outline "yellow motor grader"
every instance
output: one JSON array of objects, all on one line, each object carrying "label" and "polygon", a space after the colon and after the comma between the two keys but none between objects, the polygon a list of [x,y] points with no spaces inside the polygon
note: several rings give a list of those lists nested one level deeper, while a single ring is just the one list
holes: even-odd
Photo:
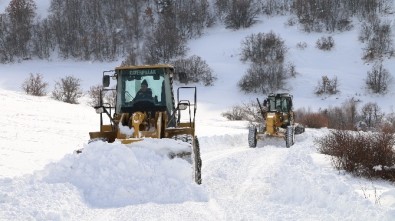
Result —
[{"label": "yellow motor grader", "polygon": [[[201,174],[202,162],[200,156],[200,150],[197,138],[195,134],[196,96],[196,87],[179,87],[177,90],[177,102],[176,104],[173,88],[173,76],[176,74],[173,66],[166,64],[160,64],[156,65],[126,66],[116,68],[112,71],[103,71],[103,87],[100,93],[100,104],[95,107],[96,112],[100,114],[100,131],[92,132],[89,133],[91,141],[98,140],[104,140],[108,142],[120,141],[124,144],[129,144],[140,141],[146,138],[155,138],[159,139],[166,138],[178,139],[190,143],[191,149],[180,153],[168,153],[170,158],[179,157],[188,160],[193,166],[194,181],[198,184],[202,183]],[[103,95],[111,90],[116,93],[115,106],[108,103],[103,103]],[[185,99],[181,100],[183,93],[189,94],[188,100]],[[116,81],[116,87],[109,88],[111,81]],[[184,75],[179,74],[178,78],[181,82]],[[143,94],[143,88],[147,93]],[[103,115],[108,117],[103,119]]]},{"label": "yellow motor grader", "polygon": [[299,134],[304,132],[304,128],[301,124],[296,124],[294,120],[295,116],[293,110],[293,106],[292,102],[293,98],[291,94],[285,93],[272,94],[274,93],[268,95],[267,99],[265,99],[263,103],[263,108],[257,97],[257,100],[264,122],[257,125],[252,124],[249,128],[248,141],[249,147],[254,148],[257,146],[257,139],[264,139],[265,136],[280,137],[285,139],[287,149],[294,144],[294,138],[295,134]]}]

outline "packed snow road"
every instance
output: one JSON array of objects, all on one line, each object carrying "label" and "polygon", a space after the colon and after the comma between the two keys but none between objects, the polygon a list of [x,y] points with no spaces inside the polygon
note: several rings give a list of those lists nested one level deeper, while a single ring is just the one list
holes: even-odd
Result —
[{"label": "packed snow road", "polygon": [[384,217],[384,211],[377,212],[376,206],[361,198],[349,185],[347,176],[341,176],[330,166],[328,158],[315,152],[314,137],[320,136],[320,132],[313,130],[307,130],[306,134],[298,135],[296,139],[296,144],[289,149],[285,148],[284,140],[274,138],[258,143],[258,148],[252,149],[247,146],[211,151],[202,155],[205,163],[203,168],[205,185],[210,195],[210,200],[217,205],[216,210],[222,213],[221,220],[358,220],[353,211],[357,211],[364,220],[381,220],[392,216]]}]

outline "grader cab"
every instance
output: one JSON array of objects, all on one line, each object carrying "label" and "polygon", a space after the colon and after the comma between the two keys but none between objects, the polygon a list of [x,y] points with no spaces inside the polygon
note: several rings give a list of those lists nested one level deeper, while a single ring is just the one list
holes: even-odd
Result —
[{"label": "grader cab", "polygon": [[[177,90],[177,101],[176,103],[173,88],[173,76],[176,74],[172,65],[162,64],[164,65],[150,65],[117,67],[114,71],[107,71],[103,72],[103,88],[100,95],[100,104],[95,107],[96,112],[100,114],[100,130],[98,131],[89,133],[91,141],[102,140],[109,142],[119,141],[124,144],[130,144],[132,147],[134,142],[142,141],[146,138],[164,139],[163,138],[178,139],[189,143],[191,148],[187,151],[177,152],[169,152],[168,155],[171,158],[177,157],[185,159],[192,164],[195,183],[201,184],[201,170],[202,162],[200,156],[200,150],[197,138],[195,134],[196,96],[196,87],[179,87]],[[116,94],[115,105],[104,102],[103,95],[107,93],[111,91]],[[183,93],[193,94],[191,99],[181,99]],[[116,87],[110,88],[110,81],[116,81]]]}]

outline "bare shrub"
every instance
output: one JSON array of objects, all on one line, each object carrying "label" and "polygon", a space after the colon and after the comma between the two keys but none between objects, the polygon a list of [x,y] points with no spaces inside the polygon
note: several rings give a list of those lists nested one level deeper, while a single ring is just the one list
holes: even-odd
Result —
[{"label": "bare shrub", "polygon": [[336,75],[334,78],[330,79],[325,75],[326,76],[322,76],[321,82],[318,82],[318,86],[316,88],[314,93],[318,95],[327,94],[332,95],[338,93],[339,91],[337,90],[338,86],[338,81]]},{"label": "bare shrub", "polygon": [[88,104],[93,107],[98,106],[100,105],[101,95],[102,86],[100,85],[94,85],[96,86],[91,86],[89,90],[88,91],[88,97],[90,98],[90,102],[89,100]]},{"label": "bare shrub", "polygon": [[384,115],[381,111],[381,110],[377,104],[378,103],[369,102],[362,107],[361,112],[361,116],[363,120],[367,125],[368,128],[373,128],[379,126],[382,120]]},{"label": "bare shrub", "polygon": [[345,102],[344,103],[342,107],[332,107],[325,110],[321,112],[326,115],[328,119],[328,128],[340,129],[345,130],[354,130],[356,129],[357,115],[356,107],[356,103],[350,100]]},{"label": "bare shrub", "polygon": [[363,176],[369,178],[381,178],[393,181],[395,181],[395,170],[393,166],[395,162],[395,153],[393,147],[395,144],[395,138],[393,134],[380,132],[381,133],[374,133],[356,132],[340,130],[332,130],[330,134],[315,140],[315,142],[318,146],[318,150],[324,154],[332,155],[332,162],[335,168],[349,172],[358,176]]},{"label": "bare shrub", "polygon": [[256,63],[274,63],[272,62],[283,63],[287,49],[285,45],[284,40],[282,40],[280,36],[277,35],[272,31],[266,34],[264,33],[252,34],[246,37],[244,41],[242,41],[242,49],[241,56],[240,60],[244,62],[249,61]]},{"label": "bare shrub", "polygon": [[286,67],[283,65],[287,49],[282,39],[271,31],[267,34],[261,33],[251,35],[245,38],[245,39],[242,43],[242,51],[240,60],[244,62],[249,61],[252,63],[246,74],[241,79],[238,84],[242,91],[247,93],[256,92],[260,92],[267,93],[276,91],[280,89],[283,89],[286,83],[286,79],[290,76],[296,76],[295,65],[290,64]]},{"label": "bare shrub", "polygon": [[262,10],[261,10],[263,14],[270,15],[278,14],[283,15],[291,10],[290,9],[291,6],[289,2],[289,1],[268,0],[267,0],[265,1],[260,1],[261,6]]},{"label": "bare shrub", "polygon": [[224,22],[227,28],[233,29],[246,28],[250,27],[251,26],[256,23],[256,18],[259,13],[260,10],[255,0],[231,0],[227,11],[225,17]]},{"label": "bare shrub", "polygon": [[287,69],[289,73],[290,76],[293,77],[297,77],[295,76],[299,74],[296,70],[296,68],[294,64],[292,63],[288,63],[287,65]]},{"label": "bare shrub", "polygon": [[372,39],[373,33],[373,25],[372,25],[368,23],[364,22],[365,23],[362,23],[359,33],[358,39],[363,43],[364,43],[370,39]]},{"label": "bare shrub", "polygon": [[287,77],[290,76],[290,71],[285,68],[282,63],[272,63],[268,64],[258,63],[253,63],[249,69],[247,70],[247,74],[243,76],[241,80],[237,83],[241,90],[247,93],[256,92],[269,93],[281,89],[285,86]]},{"label": "bare shrub", "polygon": [[82,91],[80,87],[80,84],[81,80],[72,76],[65,76],[67,77],[61,79],[55,83],[55,87],[53,91],[52,92],[52,97],[57,100],[72,104],[76,104],[79,102],[77,101],[82,95]]},{"label": "bare shrub", "polygon": [[350,18],[351,14],[349,10],[345,9],[345,5],[347,1],[339,1],[317,0],[294,0],[292,4],[292,10],[297,17],[300,24],[302,25],[304,30],[309,32],[314,31],[318,32],[325,31],[333,32],[336,30],[346,30],[350,28]]},{"label": "bare shrub", "polygon": [[[191,81],[192,82],[202,82],[206,86],[212,86],[215,80],[217,79],[212,70],[205,61],[201,59],[201,57],[195,55],[185,59],[179,59],[175,61],[174,60],[174,65],[177,72],[178,73],[185,73],[186,79],[185,79],[187,82]],[[178,78],[177,74],[174,78],[174,79],[178,79]]]},{"label": "bare shrub", "polygon": [[[91,86],[88,92],[88,97],[90,98],[89,105],[91,105],[93,107],[98,106],[101,104],[108,106],[115,107],[116,96],[116,92],[115,88],[109,89],[103,89],[102,85],[98,84],[100,85]],[[103,100],[101,102],[101,100],[103,96]]]},{"label": "bare shrub", "polygon": [[44,96],[48,93],[46,91],[48,84],[49,83],[44,82],[42,74],[38,74],[38,73],[34,75],[31,72],[29,78],[25,79],[25,80],[22,85],[22,88],[25,93],[30,95],[37,96]]},{"label": "bare shrub", "polygon": [[330,36],[326,37],[322,37],[316,41],[316,46],[318,49],[327,51],[331,50],[334,46],[335,43],[334,42],[333,38]]},{"label": "bare shrub", "polygon": [[144,55],[144,62],[148,64],[164,63],[168,63],[173,59],[180,56],[184,56],[187,50],[186,39],[177,31],[176,22],[169,18],[163,19],[159,21],[159,22],[151,33],[147,33],[143,47],[145,52]]},{"label": "bare shrub", "polygon": [[383,127],[386,128],[383,130],[388,131],[394,133],[395,133],[395,113],[393,112],[391,113],[387,115],[386,115]]},{"label": "bare shrub", "polygon": [[263,117],[261,113],[258,105],[256,101],[250,101],[240,105],[236,105],[231,108],[231,110],[221,113],[221,115],[229,120],[245,120],[251,122],[261,122],[263,121]]},{"label": "bare shrub", "polygon": [[121,64],[122,66],[137,65],[137,54],[133,52],[130,52],[127,56],[125,60],[124,61],[123,60]]},{"label": "bare shrub", "polygon": [[390,57],[394,54],[392,35],[391,23],[389,21],[381,22],[379,18],[375,17],[368,22],[370,23],[364,23],[361,28],[359,36],[359,40],[364,43],[366,42],[366,47],[364,48],[364,52],[363,59],[367,61],[373,61],[381,58],[386,55]]},{"label": "bare shrub", "polygon": [[368,89],[370,89],[373,93],[378,94],[385,94],[388,90],[388,85],[391,81],[392,79],[388,70],[384,68],[381,62],[375,64],[372,68],[372,70],[367,73],[367,77],[365,81],[366,84]]},{"label": "bare shrub", "polygon": [[229,120],[234,120],[239,121],[244,119],[244,112],[241,106],[240,105],[236,105],[232,107],[231,110],[221,113],[221,117],[222,116]]},{"label": "bare shrub", "polygon": [[307,48],[307,43],[305,42],[298,42],[296,46],[297,48],[303,50]]},{"label": "bare shrub", "polygon": [[110,105],[110,106],[115,107],[116,101],[116,97],[117,95],[115,87],[112,87],[114,88],[104,91],[104,100],[103,102]]},{"label": "bare shrub", "polygon": [[288,19],[286,23],[286,25],[291,26],[293,26],[297,24],[297,19],[292,17]]},{"label": "bare shrub", "polygon": [[303,124],[305,127],[312,128],[321,128],[328,127],[329,123],[328,121],[328,117],[325,114],[321,113],[306,113],[300,116],[297,113],[298,119],[297,117],[298,123],[299,123]]}]

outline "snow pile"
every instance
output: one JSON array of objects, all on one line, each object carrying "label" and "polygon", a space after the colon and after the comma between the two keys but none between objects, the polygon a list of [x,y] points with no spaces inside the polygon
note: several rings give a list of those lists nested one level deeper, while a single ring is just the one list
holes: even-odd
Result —
[{"label": "snow pile", "polygon": [[[184,160],[179,158],[169,159],[164,152],[156,152],[151,148],[155,143],[155,139],[141,141],[134,144],[131,149],[122,144],[118,143],[109,144],[101,141],[87,144],[81,154],[70,154],[57,163],[49,164],[44,170],[40,172],[43,181],[50,183],[71,183],[82,193],[85,200],[91,205],[95,207],[115,207],[152,202],[161,204],[170,203],[178,203],[186,201],[204,201],[208,199],[202,188],[193,182],[191,164]],[[186,145],[180,145],[177,141],[167,140],[162,140],[162,146],[168,146],[168,148],[177,147],[176,149],[182,149]]]},{"label": "snow pile", "polygon": [[124,126],[120,124],[118,126],[120,133],[126,135],[127,138],[129,138],[133,135],[134,131],[134,130],[133,126],[132,128],[127,127],[129,126]]}]

